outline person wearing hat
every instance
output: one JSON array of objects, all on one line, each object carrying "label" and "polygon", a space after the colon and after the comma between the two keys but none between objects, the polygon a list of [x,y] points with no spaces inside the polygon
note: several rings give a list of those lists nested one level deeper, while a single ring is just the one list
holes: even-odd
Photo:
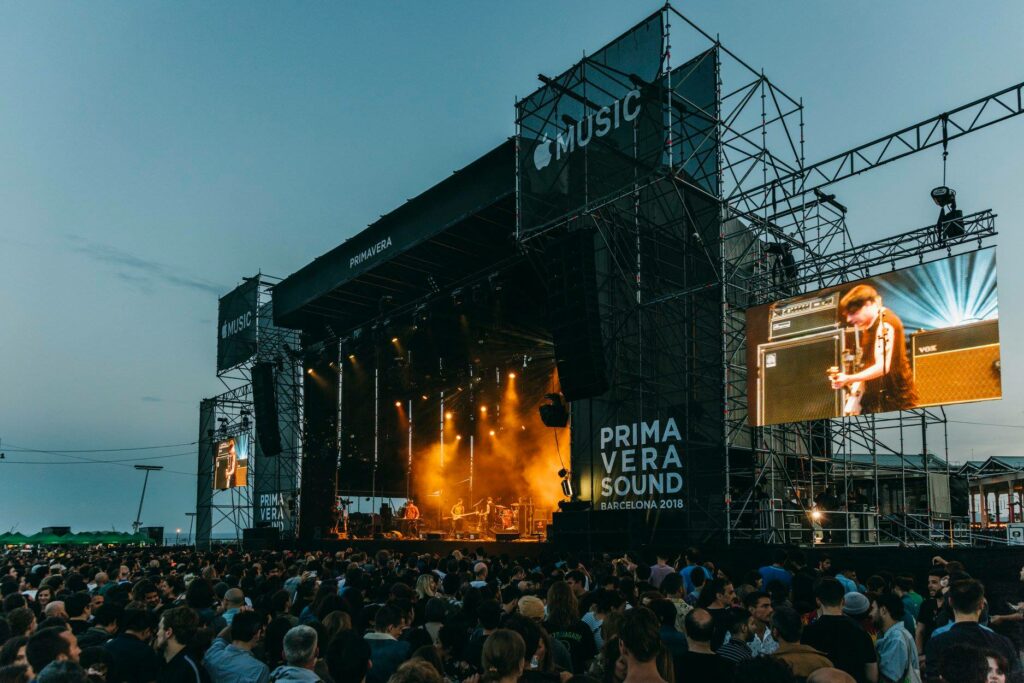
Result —
[{"label": "person wearing hat", "polygon": [[843,606],[842,610],[843,614],[850,618],[874,640],[876,636],[876,629],[873,621],[870,616],[870,612],[873,600],[871,595],[866,594],[854,591],[845,594],[843,600]]},{"label": "person wearing hat", "polygon": [[[836,668],[848,673],[859,683],[877,680],[878,658],[870,636],[850,618],[844,614],[845,598],[842,585],[835,578],[822,578],[815,590],[815,598],[821,615],[805,628],[801,637],[801,642],[823,652],[834,664]],[[852,599],[861,609],[860,601],[868,602],[861,593],[852,593]]]},{"label": "person wearing hat", "polygon": [[518,602],[518,611],[522,616],[535,621],[543,621],[545,609],[543,601],[537,596],[527,595],[520,598]]}]

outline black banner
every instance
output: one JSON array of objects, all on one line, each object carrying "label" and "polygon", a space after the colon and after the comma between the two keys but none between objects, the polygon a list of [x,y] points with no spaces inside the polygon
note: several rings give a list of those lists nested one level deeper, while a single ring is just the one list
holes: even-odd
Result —
[{"label": "black banner", "polygon": [[232,368],[252,358],[257,350],[258,279],[253,278],[223,297],[219,301],[217,359],[217,371],[221,372]]},{"label": "black banner", "polygon": [[683,509],[685,500],[683,439],[678,422],[673,416],[665,419],[602,426],[597,435],[600,456],[595,460],[592,499],[596,510],[635,509]]}]

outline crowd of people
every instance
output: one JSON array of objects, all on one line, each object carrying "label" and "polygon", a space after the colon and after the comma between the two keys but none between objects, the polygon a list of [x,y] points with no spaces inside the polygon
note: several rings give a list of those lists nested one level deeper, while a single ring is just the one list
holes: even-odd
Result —
[{"label": "crowd of people", "polygon": [[104,681],[108,683],[228,683],[282,681],[341,683],[569,683],[689,683],[694,682],[807,683],[1024,683],[1016,631],[1024,617],[1024,604],[991,602],[984,587],[961,563],[936,558],[920,577],[879,572],[866,578],[820,554],[811,567],[801,551],[778,551],[770,564],[740,574],[691,548],[680,554],[574,556],[563,553],[537,560],[464,549],[445,555],[386,551],[315,552],[121,548],[57,550],[15,548],[0,554],[0,683]]}]

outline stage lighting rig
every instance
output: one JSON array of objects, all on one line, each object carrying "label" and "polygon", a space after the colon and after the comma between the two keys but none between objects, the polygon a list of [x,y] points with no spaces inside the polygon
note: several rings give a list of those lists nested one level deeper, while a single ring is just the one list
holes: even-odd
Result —
[{"label": "stage lighting rig", "polygon": [[541,420],[545,426],[556,428],[563,428],[567,426],[569,419],[568,407],[562,395],[558,393],[551,393],[544,396],[550,402],[538,408]]},{"label": "stage lighting rig", "polygon": [[956,207],[956,192],[950,187],[943,185],[933,189],[930,194],[932,199],[940,209],[940,213],[936,226],[937,235],[941,241],[952,238],[961,237],[966,233],[963,222],[963,212]]}]

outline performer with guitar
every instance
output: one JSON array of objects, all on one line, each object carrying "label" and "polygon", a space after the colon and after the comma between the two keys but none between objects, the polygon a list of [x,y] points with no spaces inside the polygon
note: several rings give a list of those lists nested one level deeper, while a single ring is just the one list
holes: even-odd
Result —
[{"label": "performer with guitar", "polygon": [[463,499],[459,498],[455,504],[451,509],[452,528],[453,532],[461,532],[464,528],[464,523],[462,520],[465,515],[465,509]]},{"label": "performer with guitar", "polygon": [[903,323],[895,313],[883,306],[881,297],[872,286],[861,284],[854,287],[839,300],[839,312],[854,329],[858,358],[851,368],[831,368],[828,373],[833,389],[846,389],[847,397],[844,403],[844,416],[909,409],[918,401],[906,348],[906,341]]}]

